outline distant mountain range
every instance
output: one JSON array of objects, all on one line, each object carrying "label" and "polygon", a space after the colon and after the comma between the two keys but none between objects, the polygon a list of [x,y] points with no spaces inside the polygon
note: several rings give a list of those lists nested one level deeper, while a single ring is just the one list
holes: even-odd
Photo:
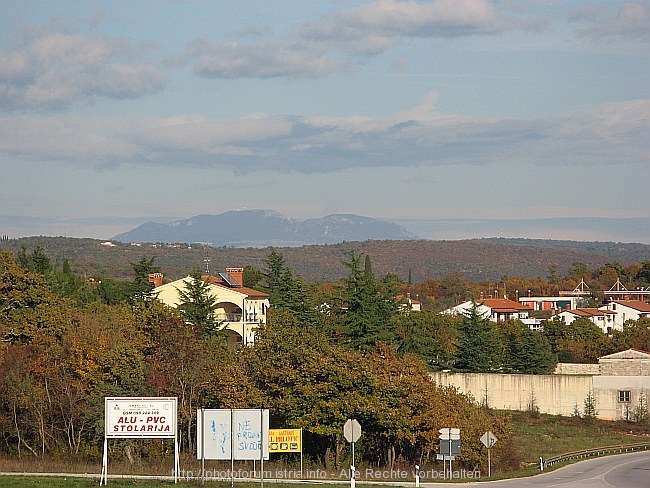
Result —
[{"label": "distant mountain range", "polygon": [[397,224],[392,222],[350,214],[338,214],[300,221],[285,217],[276,212],[268,210],[227,211],[217,215],[200,215],[167,223],[147,222],[127,232],[114,236],[113,240],[125,243],[202,243],[216,247],[224,246],[241,247],[291,247],[307,245],[334,244],[349,241],[386,240],[414,240],[420,238]]}]

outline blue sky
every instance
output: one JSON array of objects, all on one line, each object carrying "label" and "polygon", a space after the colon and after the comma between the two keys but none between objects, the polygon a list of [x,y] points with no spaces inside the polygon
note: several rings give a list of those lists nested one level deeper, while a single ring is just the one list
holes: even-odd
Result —
[{"label": "blue sky", "polygon": [[300,220],[338,212],[388,219],[515,219],[565,217],[648,217],[650,190],[650,1],[458,0],[409,1],[285,0],[265,2],[240,0],[40,1],[0,0],[0,161],[3,171],[0,199],[0,233],[14,237],[39,234],[107,238],[149,220],[180,218],[239,209],[270,209]]}]

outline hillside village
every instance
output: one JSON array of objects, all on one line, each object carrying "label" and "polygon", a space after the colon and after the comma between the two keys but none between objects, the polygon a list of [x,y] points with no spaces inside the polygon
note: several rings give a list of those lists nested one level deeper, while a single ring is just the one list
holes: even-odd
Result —
[{"label": "hillside village", "polygon": [[[471,374],[445,372],[431,373],[435,383],[455,387],[464,393],[480,398],[490,407],[507,410],[528,410],[534,407],[543,413],[571,416],[579,413],[585,399],[592,397],[599,408],[596,417],[609,420],[630,419],[634,411],[647,402],[646,392],[650,390],[650,352],[630,349],[599,357],[596,364],[559,363],[552,375],[507,375],[495,373]],[[506,298],[481,297],[461,303],[440,313],[455,316],[469,316],[473,311],[497,324],[510,321],[519,321],[531,330],[542,332],[545,319],[530,317],[529,313],[541,310],[551,310],[550,320],[558,320],[569,327],[577,319],[589,320],[606,335],[622,331],[626,322],[650,318],[650,290],[642,287],[630,291],[618,280],[611,288],[602,292],[607,303],[599,307],[581,307],[591,296],[588,285],[582,280],[574,290],[564,291],[553,297],[520,296],[517,301]],[[207,289],[218,301],[215,312],[231,344],[254,344],[256,329],[267,321],[266,311],[273,305],[269,301],[269,295],[243,286],[244,278],[243,267],[230,267],[216,277],[203,274],[202,279],[209,284]],[[162,274],[154,273],[148,276],[154,287],[152,293],[166,305],[177,308],[180,304],[179,290],[184,287],[189,277],[162,284]],[[403,313],[421,313],[421,304],[408,293],[394,297],[399,304]]]},{"label": "hillside village", "polygon": [[[489,429],[507,442],[508,422],[503,412],[517,410],[580,418],[594,418],[643,424],[650,421],[646,399],[650,384],[650,261],[624,267],[614,263],[590,270],[575,264],[572,274],[549,281],[503,277],[501,283],[470,283],[457,275],[416,284],[392,274],[376,276],[370,255],[350,250],[344,260],[348,275],[336,283],[312,284],[295,275],[279,250],[271,249],[260,268],[235,263],[216,272],[207,258],[201,267],[195,266],[185,277],[168,280],[153,256],[130,264],[135,278],[124,280],[76,275],[66,261],[54,263],[41,248],[1,254],[3,272],[0,288],[2,347],[0,351],[0,385],[7,393],[0,406],[5,415],[0,427],[10,453],[20,451],[76,452],[96,446],[98,432],[88,432],[70,441],[58,433],[66,424],[77,429],[95,414],[92,404],[105,395],[169,395],[183,397],[182,449],[193,450],[192,412],[200,404],[237,407],[271,406],[271,421],[279,427],[301,425],[308,432],[307,454],[320,463],[338,462],[330,456],[340,440],[315,427],[314,418],[330,432],[339,432],[341,419],[354,415],[368,425],[366,449],[361,453],[368,462],[391,463],[438,449],[428,430],[455,423],[465,431],[479,433]],[[406,438],[396,434],[386,440],[384,433],[395,428],[395,418],[378,413],[400,411],[399,418],[410,419]],[[468,444],[462,462],[481,462],[480,446]],[[381,457],[380,438],[402,453],[391,460]],[[52,431],[42,431],[32,422],[36,405]],[[366,382],[362,401],[346,396],[349,389]],[[59,410],[74,404],[76,413],[73,419],[60,418]],[[63,388],[56,396],[58,404],[40,404],[54,388]],[[29,390],[21,390],[14,378],[32,382]],[[426,428],[416,425],[416,419],[426,419]],[[604,287],[600,284],[613,277],[613,284]],[[342,412],[332,419],[330,408]],[[77,396],[65,396],[72,386]]]}]

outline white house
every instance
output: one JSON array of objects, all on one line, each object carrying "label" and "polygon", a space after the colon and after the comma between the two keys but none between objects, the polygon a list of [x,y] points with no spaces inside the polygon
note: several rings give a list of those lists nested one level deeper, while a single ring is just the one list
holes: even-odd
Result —
[{"label": "white house", "polygon": [[[234,343],[252,344],[255,339],[255,332],[259,325],[266,323],[268,309],[270,305],[268,294],[242,286],[243,280],[243,268],[226,268],[226,273],[219,273],[219,277],[208,275],[202,276],[202,280],[209,283],[209,293],[216,298],[217,306],[215,313],[216,319],[221,322],[223,328],[228,335],[229,342]],[[152,291],[160,301],[171,307],[178,307],[181,301],[180,291],[184,291],[186,284],[193,279],[189,276],[172,282],[155,287]]]},{"label": "white house", "polygon": [[600,310],[614,312],[614,320],[613,329],[622,331],[624,323],[628,320],[637,320],[646,317],[650,317],[650,304],[639,300],[613,300],[603,307],[599,307]]},{"label": "white house", "polygon": [[487,317],[494,322],[505,321],[511,319],[529,319],[530,306],[519,303],[519,302],[503,298],[488,298],[484,299],[467,301],[442,312],[452,315],[467,315],[472,309],[475,304],[480,315]]},{"label": "white house", "polygon": [[604,333],[609,334],[614,330],[615,318],[616,313],[612,311],[604,310],[596,308],[578,308],[570,310],[566,310],[556,315],[568,325],[577,319],[582,318],[586,318],[599,327]]},{"label": "white house", "polygon": [[399,295],[393,298],[395,301],[399,303],[400,309],[401,311],[406,312],[412,311],[413,312],[419,312],[422,310],[420,301],[416,299],[413,299],[410,292],[407,292],[405,296]]}]

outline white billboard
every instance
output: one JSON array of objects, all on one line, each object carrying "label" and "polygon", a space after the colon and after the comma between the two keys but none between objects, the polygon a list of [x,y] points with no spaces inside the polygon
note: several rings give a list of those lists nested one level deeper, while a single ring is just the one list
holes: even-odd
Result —
[{"label": "white billboard", "polygon": [[197,459],[224,460],[252,460],[269,459],[268,440],[269,409],[206,409],[197,411]]},{"label": "white billboard", "polygon": [[111,398],[105,397],[105,436],[113,438],[176,438],[177,409],[177,399],[173,397],[117,397]]}]

